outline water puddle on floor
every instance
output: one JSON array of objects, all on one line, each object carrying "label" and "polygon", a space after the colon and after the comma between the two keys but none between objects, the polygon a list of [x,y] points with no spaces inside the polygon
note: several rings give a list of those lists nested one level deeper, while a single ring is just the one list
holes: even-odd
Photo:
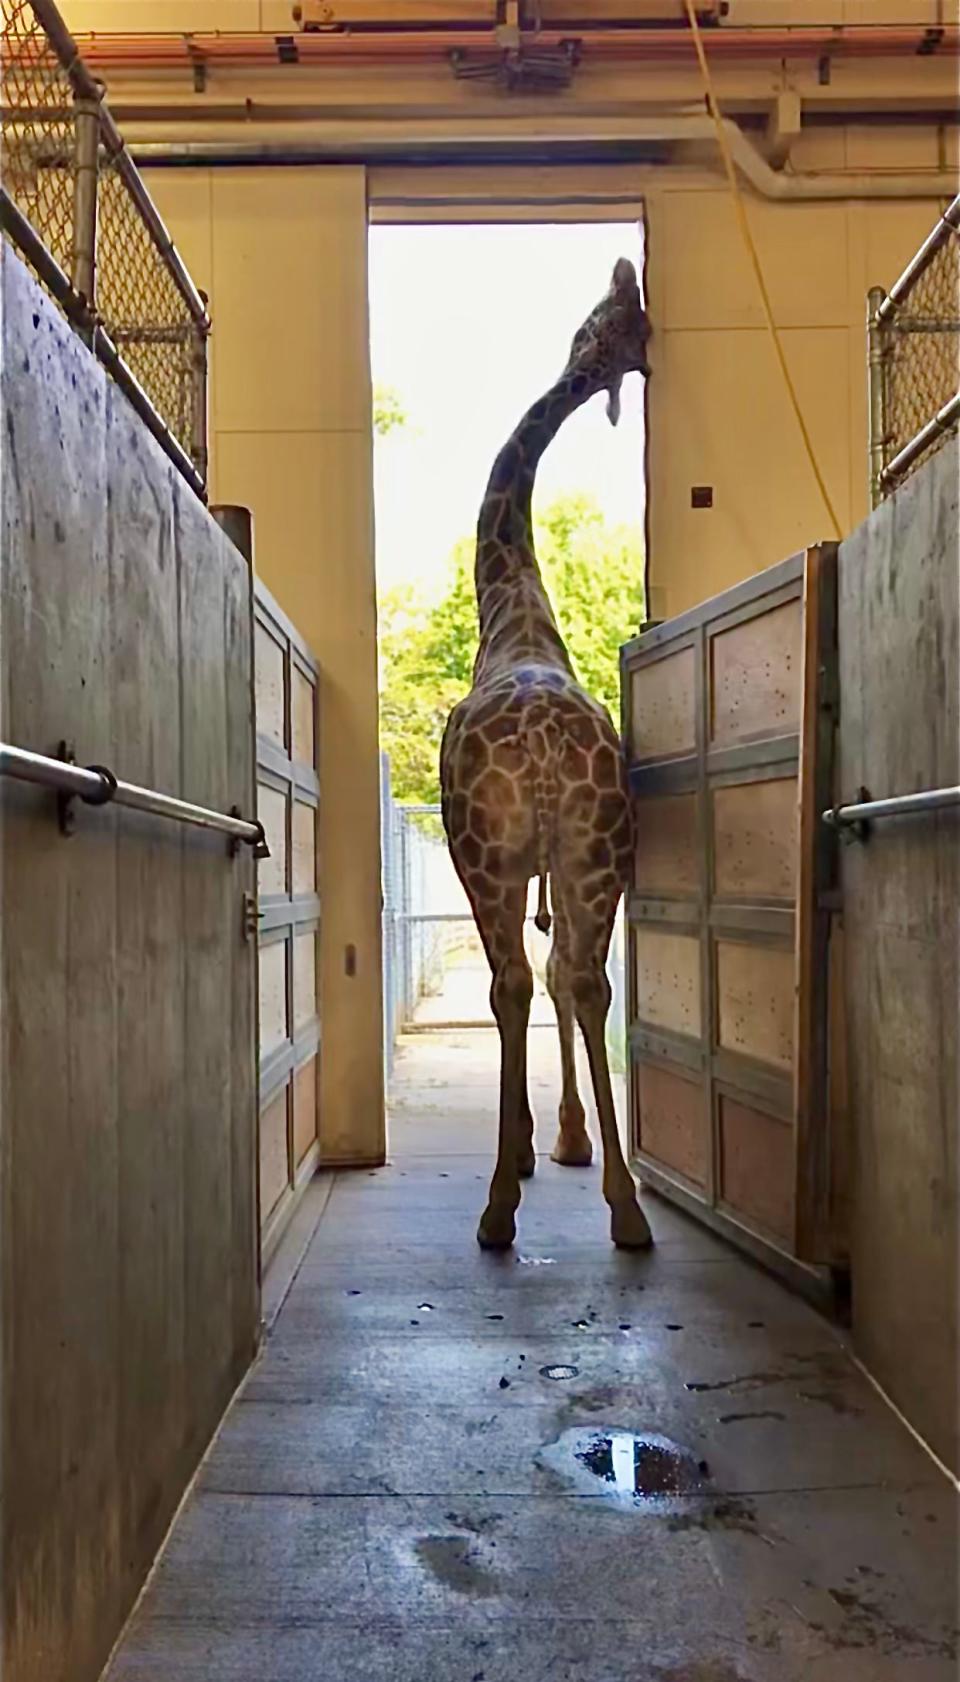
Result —
[{"label": "water puddle on floor", "polygon": [[707,1463],[682,1446],[654,1432],[635,1432],[620,1428],[600,1429],[579,1429],[569,1430],[539,1456],[547,1467],[583,1491],[630,1498],[633,1503],[659,1503],[677,1497],[709,1493],[709,1469]]}]

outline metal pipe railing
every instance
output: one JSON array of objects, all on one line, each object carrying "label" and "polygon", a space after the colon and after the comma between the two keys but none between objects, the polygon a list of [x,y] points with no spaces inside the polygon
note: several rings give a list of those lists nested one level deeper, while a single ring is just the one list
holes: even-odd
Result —
[{"label": "metal pipe railing", "polygon": [[881,799],[872,799],[862,790],[864,797],[856,802],[831,808],[822,814],[822,820],[831,827],[841,829],[871,823],[878,819],[928,813],[933,811],[960,806],[960,786],[921,791],[911,794]]},{"label": "metal pipe railing", "polygon": [[885,335],[880,320],[879,312],[885,298],[883,287],[874,287],[868,292],[867,309],[869,496],[871,509],[877,507],[882,498],[882,477],[884,469],[887,431],[886,412],[886,356]]},{"label": "metal pipe railing", "polygon": [[881,325],[891,320],[900,304],[909,293],[919,277],[923,274],[936,252],[960,230],[960,193],[953,200],[907,266],[889,290],[877,313]]},{"label": "metal pipe railing", "polygon": [[254,847],[258,858],[270,856],[260,821],[245,819],[238,812],[224,813],[118,779],[106,768],[98,766],[80,767],[64,759],[59,759],[0,743],[0,775],[50,788],[69,798],[76,797],[91,805],[115,804],[166,818],[195,827],[220,832],[234,840]]},{"label": "metal pipe railing", "polygon": [[950,399],[907,445],[880,471],[878,483],[881,490],[894,485],[924,453],[933,444],[960,422],[960,392]]}]

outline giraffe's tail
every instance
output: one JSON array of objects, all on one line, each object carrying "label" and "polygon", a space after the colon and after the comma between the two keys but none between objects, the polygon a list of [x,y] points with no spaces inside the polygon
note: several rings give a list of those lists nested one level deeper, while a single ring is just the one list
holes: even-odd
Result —
[{"label": "giraffe's tail", "polygon": [[550,724],[538,725],[527,730],[527,746],[531,768],[537,841],[538,901],[534,924],[542,933],[549,933],[552,926],[548,892],[548,881],[555,820],[557,793],[556,758],[557,748],[556,731]]}]

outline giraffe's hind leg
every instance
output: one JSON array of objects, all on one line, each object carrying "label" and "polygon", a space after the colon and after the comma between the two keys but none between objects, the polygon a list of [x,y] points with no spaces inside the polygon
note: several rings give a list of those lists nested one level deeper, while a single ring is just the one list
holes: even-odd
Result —
[{"label": "giraffe's hind leg", "polygon": [[524,1073],[518,1134],[518,1171],[520,1179],[528,1179],[533,1177],[536,1167],[536,1155],[534,1143],[535,1122],[529,1100],[526,1067]]},{"label": "giraffe's hind leg", "polygon": [[569,932],[561,905],[556,901],[554,938],[546,968],[547,987],[556,1012],[560,1047],[562,1080],[558,1138],[551,1155],[554,1162],[566,1166],[589,1166],[592,1160],[592,1146],[585,1124],[585,1114],[577,1086],[574,1032],[574,1007],[569,956]]}]

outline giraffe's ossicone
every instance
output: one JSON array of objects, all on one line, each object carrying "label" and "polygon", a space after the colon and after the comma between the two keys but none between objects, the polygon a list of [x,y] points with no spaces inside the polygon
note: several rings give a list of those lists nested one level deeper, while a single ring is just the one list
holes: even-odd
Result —
[{"label": "giraffe's ossicone", "polygon": [[605,1024],[611,996],[605,967],[616,912],[632,862],[632,826],[621,742],[605,709],[578,685],[539,573],[532,537],[531,498],[539,458],[567,416],[601,390],[606,392],[609,419],[617,424],[622,378],[632,371],[646,375],[649,328],[632,263],[621,258],[605,296],[575,335],[566,367],[555,385],[524,416],[496,458],[479,515],[475,572],[480,635],[471,691],[451,712],[440,749],[443,820],[453,861],[468,896],[492,973],[491,1001],[501,1040],[500,1125],[497,1163],[477,1238],[484,1247],[501,1248],[513,1243],[520,1179],[534,1172],[533,1121],[527,1092],[526,1039],[533,982],[523,938],[529,880],[539,876],[537,926],[554,933],[546,977],[558,1018],[563,1084],[555,1162],[586,1165],[593,1154],[575,1078],[574,1021],[581,1027],[591,1071],[604,1153],[603,1193],[611,1209],[612,1239],[623,1247],[645,1247],[652,1239],[620,1146],[605,1045]]}]

